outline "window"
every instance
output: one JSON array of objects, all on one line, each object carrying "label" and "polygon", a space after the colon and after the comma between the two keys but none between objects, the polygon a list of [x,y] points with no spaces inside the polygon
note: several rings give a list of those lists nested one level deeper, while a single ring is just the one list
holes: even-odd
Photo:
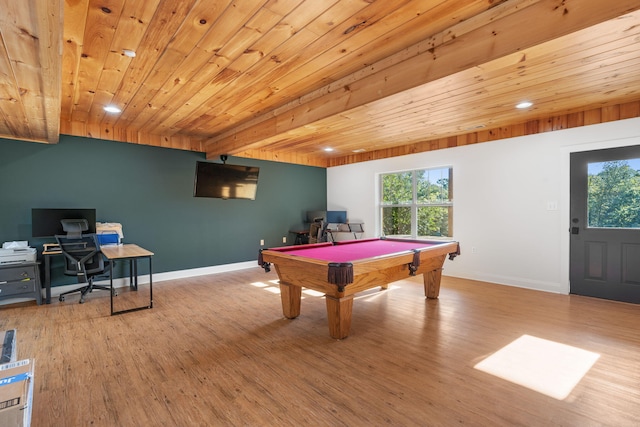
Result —
[{"label": "window", "polygon": [[592,163],[588,163],[588,226],[595,228],[640,228],[640,159],[629,159]]},{"label": "window", "polygon": [[435,168],[384,174],[380,175],[380,199],[381,235],[391,237],[418,238],[451,237],[453,233],[452,221],[453,209],[453,178],[452,168]]}]

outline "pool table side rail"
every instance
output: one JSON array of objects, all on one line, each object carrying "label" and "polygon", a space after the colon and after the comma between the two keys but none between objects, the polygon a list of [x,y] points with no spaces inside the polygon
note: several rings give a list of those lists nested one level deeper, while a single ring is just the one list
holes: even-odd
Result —
[{"label": "pool table side rail", "polygon": [[354,294],[378,285],[385,287],[389,283],[399,280],[441,269],[447,255],[454,256],[459,252],[459,246],[457,242],[438,243],[440,244],[417,250],[420,261],[413,274],[408,267],[416,262],[415,251],[404,251],[386,255],[371,257],[353,261],[353,282],[341,287],[329,282],[329,263],[326,261],[286,254],[286,252],[267,250],[261,251],[261,264],[272,263],[275,267],[281,282],[312,289],[335,297]]}]

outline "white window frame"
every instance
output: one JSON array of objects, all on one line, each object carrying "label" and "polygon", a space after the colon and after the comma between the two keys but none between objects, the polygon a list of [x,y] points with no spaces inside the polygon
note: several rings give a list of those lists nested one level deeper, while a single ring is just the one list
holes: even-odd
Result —
[{"label": "white window frame", "polygon": [[[433,167],[392,172],[380,173],[378,177],[378,194],[377,198],[379,221],[379,235],[384,237],[384,218],[383,209],[391,207],[410,207],[411,211],[411,234],[410,238],[414,239],[419,238],[428,238],[432,239],[437,238],[451,238],[453,234],[453,167],[449,165],[445,166]],[[449,177],[448,187],[449,191],[449,197],[446,201],[425,203],[417,201],[418,185],[417,187],[418,178],[417,180],[418,173],[433,170],[440,170],[442,169],[448,169]],[[448,220],[449,236],[418,236],[418,209],[422,207],[445,207],[449,209],[448,214]],[[411,203],[397,204],[385,204],[382,200],[384,194],[383,183],[383,178],[388,175],[404,174],[407,173],[412,173],[412,199]]]}]

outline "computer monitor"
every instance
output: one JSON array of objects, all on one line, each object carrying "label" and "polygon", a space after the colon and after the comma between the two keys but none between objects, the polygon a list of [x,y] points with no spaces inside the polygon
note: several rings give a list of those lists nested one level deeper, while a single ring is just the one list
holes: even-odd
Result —
[{"label": "computer monitor", "polygon": [[327,211],[326,222],[332,224],[342,224],[347,222],[347,211]]},{"label": "computer monitor", "polygon": [[318,211],[307,211],[306,216],[306,222],[309,223],[313,223],[317,218],[321,218],[322,221],[325,221],[327,212],[326,211],[322,211],[316,210]]},{"label": "computer monitor", "polygon": [[65,234],[61,222],[62,219],[86,219],[88,223],[88,230],[84,233],[96,233],[96,209],[60,208],[32,208],[32,237],[37,238],[45,238],[57,235]]}]

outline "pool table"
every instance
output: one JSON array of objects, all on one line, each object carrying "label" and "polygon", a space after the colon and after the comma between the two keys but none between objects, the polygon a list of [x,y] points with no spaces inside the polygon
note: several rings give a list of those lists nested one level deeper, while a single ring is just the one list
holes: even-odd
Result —
[{"label": "pool table", "polygon": [[258,263],[268,272],[272,263],[278,275],[284,316],[291,319],[296,318],[300,313],[302,287],[325,293],[330,335],[336,339],[343,339],[349,335],[354,294],[378,286],[385,290],[389,283],[414,275],[423,274],[425,294],[427,298],[438,298],[442,268],[447,256],[451,259],[460,254],[459,243],[454,241],[416,240],[385,238],[375,238],[271,248],[260,251]]}]

